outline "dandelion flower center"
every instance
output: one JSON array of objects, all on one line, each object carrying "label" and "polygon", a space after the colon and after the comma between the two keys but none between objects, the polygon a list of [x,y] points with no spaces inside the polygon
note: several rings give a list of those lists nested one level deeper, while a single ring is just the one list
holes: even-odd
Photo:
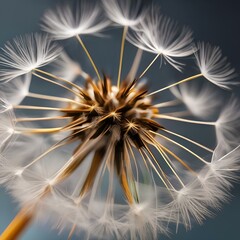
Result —
[{"label": "dandelion flower center", "polygon": [[[169,233],[169,223],[182,224],[189,230],[193,220],[200,223],[226,200],[232,183],[240,169],[239,160],[239,124],[240,114],[237,98],[232,97],[220,112],[219,93],[209,86],[230,89],[230,85],[234,85],[235,72],[222,56],[221,50],[202,43],[194,44],[192,33],[187,27],[179,28],[175,21],[160,15],[157,7],[142,8],[140,1],[110,0],[102,0],[102,5],[92,5],[87,0],[76,6],[67,5],[46,12],[43,19],[42,27],[48,34],[33,34],[19,37],[5,45],[0,54],[0,118],[0,181],[23,206],[21,210],[1,235],[2,239],[18,239],[19,235],[39,212],[56,217],[56,226],[70,230],[68,239],[79,230],[85,234],[87,239],[158,239],[158,233]],[[98,63],[95,59],[94,48],[89,47],[86,35],[102,36],[102,32],[110,25],[122,27],[122,36],[119,42],[117,79],[113,79],[100,73]],[[170,68],[182,71],[184,66],[180,59],[194,54],[198,68],[196,73],[175,82],[165,80],[159,75],[148,75],[154,65],[160,60],[170,64]],[[85,54],[94,73],[87,69],[71,55],[74,51],[69,51],[70,55],[55,42],[73,37],[80,46],[73,45]],[[124,62],[127,48],[138,47],[134,58],[130,67]],[[142,79],[146,77],[148,84],[164,85],[149,94],[147,84],[143,84]],[[150,63],[140,62],[144,57],[144,51],[154,55]],[[126,66],[129,73],[124,76]],[[103,39],[105,45],[109,39]]]}]

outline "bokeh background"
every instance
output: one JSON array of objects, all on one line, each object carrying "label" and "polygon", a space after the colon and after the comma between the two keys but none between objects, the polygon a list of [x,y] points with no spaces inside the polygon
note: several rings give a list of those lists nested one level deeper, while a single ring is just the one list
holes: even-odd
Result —
[{"label": "bokeh background", "polygon": [[[220,46],[224,54],[240,74],[240,2],[236,0],[220,1],[222,0],[155,0],[160,6],[163,13],[176,20],[182,25],[188,25],[194,32],[194,36],[196,40],[202,40]],[[60,2],[66,2],[70,0],[63,1],[55,0],[0,0],[0,48],[7,41],[18,35],[26,33],[35,32],[40,30],[39,23],[42,15],[45,10],[56,5]],[[215,218],[206,220],[202,226],[194,225],[193,229],[187,232],[182,228],[175,234],[174,230],[170,237],[173,240],[239,240],[240,216],[240,185],[236,185],[232,192],[232,199],[229,204],[225,205],[221,211],[216,214]],[[113,75],[116,73],[118,58],[112,52],[104,50],[104,43],[96,38],[86,38],[87,43],[90,47],[94,58],[101,68]],[[51,225],[35,222],[30,227],[22,237],[21,240],[63,239],[67,239],[67,233],[58,234],[58,231],[51,229]],[[0,233],[5,228],[17,212],[17,205],[5,191],[4,189],[0,189]],[[121,30],[114,32],[115,45],[107,45],[115,48],[119,47]],[[163,72],[161,76],[176,77],[179,73],[172,73],[167,67]],[[84,55],[79,53],[79,58],[83,66],[90,67]],[[125,58],[127,62],[132,50],[129,50],[126,54]],[[147,55],[144,61],[148,62],[152,57]],[[234,92],[240,96],[239,88],[236,88]],[[160,237],[159,239],[165,240],[170,238]],[[158,72],[158,66],[153,70]],[[81,237],[76,237],[72,239],[81,239]],[[69,46],[69,41],[65,44]]]}]

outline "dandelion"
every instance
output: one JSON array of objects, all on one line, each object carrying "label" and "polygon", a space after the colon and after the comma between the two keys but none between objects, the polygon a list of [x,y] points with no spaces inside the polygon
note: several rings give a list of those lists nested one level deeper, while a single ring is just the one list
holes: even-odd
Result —
[{"label": "dandelion", "polygon": [[143,77],[146,72],[147,72],[149,67],[161,56],[169,63],[177,69],[180,70],[181,68],[181,64],[173,58],[185,57],[191,55],[194,51],[192,43],[192,32],[186,27],[179,29],[176,23],[167,17],[160,15],[159,11],[155,11],[157,7],[152,7],[152,8],[148,15],[141,21],[137,30],[132,32],[128,36],[128,41],[137,47],[151,53],[156,54],[156,56],[146,69],[142,73],[139,78]]},{"label": "dandelion", "polygon": [[235,144],[234,143],[234,142],[238,142],[238,130],[240,129],[240,125],[238,120],[239,114],[239,104],[236,99],[235,100],[233,96],[228,102],[219,115],[218,119],[216,122],[216,132],[218,140],[218,142],[223,144],[231,149],[231,145]]},{"label": "dandelion", "polygon": [[[16,38],[13,44],[7,44],[1,56],[1,66],[0,138],[1,142],[0,169],[0,182],[20,204],[21,210],[2,234],[2,239],[16,239],[35,218],[49,219],[56,228],[69,231],[69,240],[75,234],[84,234],[85,239],[157,239],[162,234],[169,234],[172,224],[190,229],[194,222],[201,223],[226,201],[230,190],[239,170],[239,127],[238,100],[233,96],[228,104],[223,106],[224,101],[219,104],[219,95],[212,88],[227,87],[233,71],[228,67],[222,69],[222,59],[218,49],[200,46],[195,56],[201,72],[150,92],[149,86],[154,79],[147,79],[148,72],[160,55],[177,69],[184,66],[174,58],[187,57],[195,51],[191,32],[187,28],[179,29],[176,24],[167,18],[159,15],[157,8],[148,8],[142,12],[140,3],[137,10],[126,1],[104,1],[101,6],[82,2],[76,12],[68,5],[46,12],[43,19],[43,30],[48,31],[48,36],[37,34]],[[123,27],[118,70],[116,79],[100,72],[86,45],[82,41],[81,35],[95,35],[106,29],[110,22],[114,26],[119,25]],[[54,42],[62,39],[75,38],[86,54],[96,74],[92,76]],[[126,76],[122,77],[123,49],[133,45],[139,48]],[[138,69],[142,58],[142,50],[156,55],[153,61],[144,69]],[[204,140],[211,137],[209,132],[213,133],[211,145]],[[169,100],[164,99],[162,92],[168,92]],[[196,129],[206,136],[202,141]],[[125,45],[126,40],[133,44]],[[106,19],[101,15],[104,10]],[[145,75],[147,82],[141,79]],[[79,76],[82,81],[75,81]]]},{"label": "dandelion", "polygon": [[1,64],[2,68],[0,72],[1,81],[9,81],[15,78],[26,74],[30,72],[34,69],[46,65],[52,61],[57,57],[60,52],[60,48],[54,43],[49,39],[47,35],[37,34],[28,35],[14,39],[12,43],[8,42],[3,49],[0,59]]},{"label": "dandelion", "polygon": [[15,120],[14,122],[15,116],[9,104],[4,100],[0,99],[0,111],[1,117],[0,132],[0,136],[1,144],[0,148],[2,153],[8,144],[10,140],[13,136],[15,131]]},{"label": "dandelion", "polygon": [[62,39],[67,39],[79,35],[97,34],[98,33],[108,26],[109,22],[102,18],[100,9],[96,4],[95,6],[87,3],[87,1],[82,1],[75,10],[73,6],[68,5],[59,7],[55,10],[48,10],[45,14],[43,18],[43,22],[42,26],[44,31],[49,32],[54,38],[59,40]]},{"label": "dandelion", "polygon": [[237,83],[233,81],[229,81],[236,77],[236,73],[235,73],[234,69],[231,68],[229,63],[227,63],[226,58],[223,58],[222,55],[221,51],[219,47],[213,47],[209,44],[199,43],[198,46],[199,51],[196,54],[196,60],[199,67],[203,76],[211,82],[216,85],[223,88],[229,88],[228,84],[229,85],[232,85]]},{"label": "dandelion", "polygon": [[218,91],[213,91],[209,85],[202,86],[202,87],[198,86],[198,84],[194,84],[188,83],[190,84],[183,84],[178,87],[174,87],[170,89],[174,96],[184,103],[190,112],[194,115],[200,118],[206,119],[214,115],[215,111],[221,103],[220,99],[218,97]]},{"label": "dandelion", "polygon": [[145,15],[142,9],[142,5],[140,0],[132,1],[125,1],[127,0],[120,1],[112,0],[108,1],[106,0],[102,0],[106,13],[110,20],[118,25],[125,26],[133,27],[138,24],[139,24],[140,21],[144,19]]},{"label": "dandelion", "polygon": [[29,94],[29,90],[31,82],[31,75],[30,73],[19,77],[13,81],[10,81],[2,86],[0,92],[0,96],[5,99],[10,103],[14,105],[16,105],[20,104],[25,97]]}]

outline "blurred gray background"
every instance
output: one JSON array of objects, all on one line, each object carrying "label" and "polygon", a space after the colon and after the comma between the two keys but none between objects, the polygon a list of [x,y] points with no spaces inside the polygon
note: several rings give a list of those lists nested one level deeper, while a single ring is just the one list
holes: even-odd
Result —
[{"label": "blurred gray background", "polygon": [[[188,25],[194,32],[194,36],[196,40],[202,40],[220,46],[224,54],[229,60],[239,73],[240,71],[240,13],[240,2],[237,0],[229,0],[227,1],[215,0],[155,0],[160,6],[163,13],[176,20],[182,25]],[[39,31],[39,21],[44,11],[50,7],[54,7],[58,3],[68,1],[50,0],[0,0],[0,48],[7,41],[18,35],[26,33]],[[182,227],[176,235],[173,230],[173,234],[169,237],[173,240],[239,240],[240,216],[240,186],[236,185],[235,189],[232,192],[233,197],[230,203],[224,206],[223,211],[218,212],[214,218],[206,220],[202,226],[194,225],[193,230],[186,232]],[[103,48],[98,49],[98,39],[89,37],[85,39],[90,48],[97,63],[100,64],[100,69],[104,69],[109,74],[115,75],[118,58],[108,51],[104,51]],[[22,238],[22,240],[63,239],[67,239],[67,233],[58,234],[57,230],[51,230],[51,226],[38,223],[33,223]],[[17,205],[2,188],[0,191],[0,233],[5,228],[17,212]],[[117,42],[112,47],[119,47],[121,31],[117,30],[113,32]],[[79,58],[83,66],[87,68],[89,63],[85,57],[81,55]],[[164,75],[170,77],[175,77],[175,73],[171,73],[170,69],[163,69]],[[234,91],[240,96],[239,88]],[[64,44],[68,46],[72,43],[68,41]],[[146,62],[152,58],[147,55]],[[164,240],[169,238],[162,237],[158,239]],[[79,236],[72,239],[81,239]],[[130,49],[126,55],[131,53]],[[90,47],[94,46],[94,50]]]}]

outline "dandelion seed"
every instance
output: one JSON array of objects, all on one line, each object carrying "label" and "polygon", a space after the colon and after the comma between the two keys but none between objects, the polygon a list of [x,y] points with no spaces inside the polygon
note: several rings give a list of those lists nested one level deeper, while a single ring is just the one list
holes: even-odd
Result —
[{"label": "dandelion seed", "polygon": [[[69,232],[69,239],[80,232],[87,239],[158,239],[160,235],[171,232],[171,227],[174,223],[177,229],[182,225],[187,229],[191,228],[194,222],[201,223],[227,200],[232,184],[237,178],[239,170],[239,111],[238,100],[234,95],[228,104],[218,104],[220,98],[205,84],[200,89],[195,79],[203,76],[216,85],[226,87],[233,72],[228,66],[222,68],[223,61],[219,49],[211,49],[202,44],[196,56],[201,72],[150,93],[148,84],[157,79],[148,79],[147,75],[155,61],[161,55],[178,70],[183,67],[175,58],[188,56],[193,52],[191,32],[186,28],[181,29],[168,18],[160,16],[157,9],[150,8],[141,12],[140,1],[135,10],[128,1],[103,0],[103,4],[99,6],[82,2],[74,12],[69,5],[46,12],[43,21],[43,27],[54,39],[59,40],[75,37],[85,52],[95,71],[97,78],[81,68],[81,64],[74,61],[48,37],[36,34],[18,38],[13,45],[6,45],[0,64],[5,66],[0,75],[1,85],[0,118],[0,182],[23,207],[2,235],[2,239],[17,239],[34,218],[51,219],[53,226]],[[106,74],[101,75],[80,35],[96,35],[111,23],[123,26],[117,79],[113,79]],[[128,43],[125,47],[126,35],[130,43],[139,48],[128,74],[124,78],[122,74],[124,48],[134,47]],[[145,69],[138,69],[143,50],[156,54],[154,59]],[[161,91],[168,91],[172,100],[165,99]],[[181,100],[189,110],[188,115],[179,105]],[[32,88],[37,83],[47,85],[44,89]],[[202,140],[196,132],[197,127],[206,136]],[[81,75],[84,85],[73,79]],[[220,111],[219,119],[213,120],[215,111]],[[215,131],[217,138],[211,137],[208,130]],[[211,117],[211,121],[194,119],[190,116],[207,119]],[[206,138],[212,139],[211,147],[207,143]],[[105,9],[107,20],[101,14]],[[135,77],[138,70],[142,72],[139,77]],[[140,79],[146,74],[146,82]]]},{"label": "dandelion seed", "polygon": [[157,55],[155,61],[159,56],[163,56],[166,61],[179,70],[181,69],[181,64],[173,58],[185,57],[190,55],[194,53],[192,42],[192,33],[189,29],[185,27],[180,30],[175,22],[168,18],[164,16],[160,15],[158,9],[152,8],[148,16],[147,16],[141,21],[138,29],[129,34],[127,38],[130,43],[143,50],[149,52],[153,53]]},{"label": "dandelion seed", "polygon": [[209,44],[199,43],[198,46],[198,50],[195,54],[197,63],[204,77],[214,84],[220,87],[225,88],[229,88],[229,85],[233,85],[238,83],[237,82],[231,81],[229,80],[231,80],[237,76],[234,69],[230,67],[230,65],[225,58],[222,57],[222,53],[219,47],[213,47]]},{"label": "dandelion seed", "polygon": [[81,1],[75,10],[70,5],[66,5],[63,7],[59,7],[55,10],[48,10],[45,14],[43,18],[43,22],[42,26],[43,30],[51,34],[54,38],[59,40],[61,39],[65,39],[73,37],[77,35],[97,34],[109,25],[109,22],[101,18],[101,12],[99,7],[91,4],[87,3],[87,1]]},{"label": "dandelion seed", "polygon": [[59,54],[61,50],[58,45],[50,40],[48,36],[40,34],[32,34],[28,35],[14,39],[12,43],[6,43],[5,48],[1,48],[3,52],[0,57],[0,63],[2,67],[0,74],[1,81],[8,81],[20,76],[28,73],[35,69],[46,65],[54,60]]},{"label": "dandelion seed", "polygon": [[171,202],[169,206],[172,210],[172,212],[176,211],[176,223],[178,227],[178,224],[183,223],[187,229],[191,228],[192,217],[193,218],[199,223],[203,223],[201,222],[207,217],[211,216],[211,212],[208,208],[205,199],[204,192],[201,187],[196,189],[192,189],[191,183],[190,186],[185,187],[175,192],[174,200]]},{"label": "dandelion seed", "polygon": [[124,1],[110,0],[111,1],[106,0],[102,0],[103,5],[109,19],[115,23],[119,25],[133,27],[143,20],[145,16],[144,12],[142,10],[142,6],[141,1],[138,0],[134,1],[130,1],[122,0]]},{"label": "dandelion seed", "polygon": [[223,108],[216,123],[216,133],[218,140],[219,144],[221,144],[230,149],[236,144],[239,143],[239,136],[238,134],[240,129],[239,116],[239,104],[237,100],[233,97],[229,100],[229,101],[227,105]]},{"label": "dandelion seed", "polygon": [[79,6],[75,12],[70,5],[59,7],[56,11],[50,10],[46,12],[43,18],[43,24],[42,26],[43,30],[51,34],[54,39],[58,40],[71,38],[76,37],[89,59],[97,75],[99,80],[101,79],[99,72],[90,54],[82,40],[80,36],[83,35],[87,35],[92,34],[96,35],[104,29],[109,25],[109,21],[101,17],[101,13],[99,8],[95,5],[90,4],[85,1],[81,1]]},{"label": "dandelion seed", "polygon": [[84,79],[88,78],[88,74],[82,71],[81,66],[76,62],[69,58],[69,56],[65,53],[64,52],[60,54],[60,55],[55,62],[54,60],[53,66],[54,70],[52,71],[54,75],[67,80],[71,82],[72,81],[73,81],[79,76],[83,77]]},{"label": "dandelion seed", "polygon": [[0,129],[0,140],[1,144],[0,147],[2,153],[9,143],[15,132],[15,117],[13,111],[8,103],[4,100],[0,99],[0,114],[1,118]]},{"label": "dandelion seed", "polygon": [[28,74],[18,77],[18,79],[14,79],[14,81],[9,81],[8,83],[1,87],[0,94],[1,97],[5,99],[10,103],[13,105],[17,105],[22,102],[23,99],[28,95],[31,81],[31,74]]},{"label": "dandelion seed", "polygon": [[179,88],[175,87],[170,89],[172,93],[173,93],[175,97],[182,101],[191,112],[194,115],[204,119],[204,118],[211,117],[215,112],[218,107],[219,104],[221,103],[218,98],[218,93],[216,90],[214,93],[210,87],[205,84],[205,86],[200,87],[196,84],[192,84],[188,83],[190,84],[183,84],[179,86]]}]

